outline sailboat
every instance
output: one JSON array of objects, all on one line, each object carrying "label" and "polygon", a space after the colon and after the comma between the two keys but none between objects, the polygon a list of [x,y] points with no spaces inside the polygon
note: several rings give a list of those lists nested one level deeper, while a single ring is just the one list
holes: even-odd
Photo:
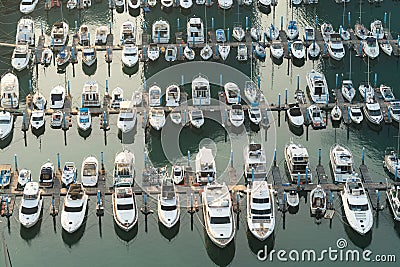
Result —
[{"label": "sailboat", "polygon": [[361,10],[362,4],[362,0],[360,0],[360,7],[359,14],[360,14],[359,18],[359,22],[355,24],[355,33],[357,37],[363,40],[365,40],[369,34],[369,30],[362,24],[361,23],[361,14],[362,14]]},{"label": "sailboat", "polygon": [[363,99],[366,101],[369,99],[374,99],[374,88],[370,85],[369,74],[369,57],[368,60],[368,66],[367,81],[366,83],[364,82],[361,83],[358,89]]}]

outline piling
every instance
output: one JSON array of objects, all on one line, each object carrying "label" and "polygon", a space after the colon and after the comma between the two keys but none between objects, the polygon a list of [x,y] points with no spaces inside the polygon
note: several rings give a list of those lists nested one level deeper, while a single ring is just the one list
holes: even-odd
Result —
[{"label": "piling", "polygon": [[18,171],[18,165],[17,154],[14,154],[14,163],[15,167],[14,165],[16,171]]}]

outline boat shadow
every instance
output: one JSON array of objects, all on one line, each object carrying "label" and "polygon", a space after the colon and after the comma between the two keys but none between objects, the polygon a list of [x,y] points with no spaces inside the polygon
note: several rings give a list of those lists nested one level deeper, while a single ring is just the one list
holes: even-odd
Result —
[{"label": "boat shadow", "polygon": [[128,7],[128,11],[129,15],[134,16],[132,17],[136,17],[140,15],[140,12],[141,8],[132,9]]},{"label": "boat shadow", "polygon": [[171,228],[169,228],[165,227],[159,220],[158,223],[159,231],[163,237],[170,241],[178,235],[180,228],[180,220]]},{"label": "boat shadow", "polygon": [[398,237],[400,238],[400,223],[399,221],[395,221],[394,219],[394,229]]},{"label": "boat shadow", "polygon": [[271,9],[272,10],[270,5],[266,6],[261,5],[257,5],[260,12],[267,15],[271,13]]},{"label": "boat shadow", "polygon": [[129,68],[124,65],[122,66],[122,70],[124,74],[128,75],[129,77],[133,75],[138,72],[139,66],[139,61],[138,63],[134,65],[135,66]]},{"label": "boat shadow", "polygon": [[8,137],[3,140],[0,141],[0,149],[3,149],[9,146],[10,145],[12,140],[13,140],[13,136],[14,130],[12,130]]},{"label": "boat shadow", "polygon": [[[274,231],[266,240],[262,241],[261,241],[252,235],[249,229],[247,228],[246,232],[248,244],[250,249],[254,255],[259,256],[261,250],[264,251],[260,256],[267,257],[272,250],[274,249],[275,241],[275,236]],[[267,251],[267,255],[264,255],[265,252]]]},{"label": "boat shadow", "polygon": [[124,133],[120,130],[118,128],[118,132],[117,134],[118,138],[121,142],[123,144],[133,144],[135,140],[135,138],[137,131],[137,123],[134,128],[130,131],[126,133]]},{"label": "boat shadow", "polygon": [[300,59],[292,58],[292,62],[294,66],[299,67],[303,67],[305,64],[305,59],[303,58],[304,59]]},{"label": "boat shadow", "polygon": [[40,231],[43,218],[43,206],[42,208],[38,222],[33,226],[29,228],[24,227],[20,222],[20,234],[21,238],[28,242],[28,243],[38,235]]},{"label": "boat shadow", "polygon": [[299,136],[303,135],[304,131],[304,127],[303,126],[299,127],[296,127],[292,125],[289,121],[288,119],[289,130],[294,134],[297,136]]},{"label": "boat shadow", "polygon": [[92,127],[91,127],[87,130],[84,131],[82,130],[78,127],[78,132],[80,136],[86,140],[90,135],[92,131]]},{"label": "boat shadow", "polygon": [[87,66],[86,64],[82,64],[82,69],[85,74],[86,75],[91,76],[95,74],[97,70],[97,59],[96,62],[91,66]]},{"label": "boat shadow", "polygon": [[182,15],[189,16],[192,10],[192,8],[184,9],[186,8],[180,8],[180,12]]},{"label": "boat shadow", "polygon": [[128,243],[133,240],[137,236],[138,230],[138,223],[136,223],[134,227],[129,231],[125,231],[120,228],[114,221],[114,230],[118,237],[123,241],[127,243]]},{"label": "boat shadow", "polygon": [[38,129],[33,128],[31,129],[33,134],[38,138],[45,133],[45,128],[46,128],[44,124],[43,126]]},{"label": "boat shadow", "polygon": [[272,56],[272,55],[271,53],[270,58],[271,58],[273,63],[276,65],[281,65],[283,62],[284,61],[283,56],[279,59],[276,58]]},{"label": "boat shadow", "polygon": [[382,123],[378,125],[372,123],[366,119],[367,124],[369,128],[375,132],[377,132],[377,133],[381,132],[383,128]]},{"label": "boat shadow", "polygon": [[124,12],[125,10],[125,6],[119,7],[116,6],[115,9],[118,14],[120,14]]},{"label": "boat shadow", "polygon": [[343,207],[341,209],[342,212],[342,216],[343,226],[347,236],[353,244],[359,248],[364,249],[368,247],[371,244],[372,240],[372,232],[373,228],[366,234],[363,236],[359,234],[354,230],[352,229],[347,220]]},{"label": "boat shadow", "polygon": [[210,239],[207,234],[206,230],[204,228],[205,244],[207,253],[210,259],[218,266],[228,266],[232,261],[234,257],[235,253],[235,239],[232,240],[225,248],[221,248],[215,245]]},{"label": "boat shadow", "polygon": [[63,228],[62,231],[62,238],[65,244],[70,248],[74,245],[78,243],[83,236],[83,235],[85,231],[87,219],[87,211],[85,217],[85,218],[81,226],[76,232],[72,233],[71,234],[66,231]]}]

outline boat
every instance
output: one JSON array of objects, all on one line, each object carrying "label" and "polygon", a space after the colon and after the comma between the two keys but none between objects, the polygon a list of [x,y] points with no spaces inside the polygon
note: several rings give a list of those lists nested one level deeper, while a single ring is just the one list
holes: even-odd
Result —
[{"label": "boat", "polygon": [[335,33],[334,32],[332,24],[328,23],[323,23],[321,26],[321,32],[323,36],[324,41],[327,43],[329,42],[331,34]]},{"label": "boat", "polygon": [[70,9],[71,10],[76,8],[78,4],[78,0],[68,0],[67,5],[67,9]]},{"label": "boat", "polygon": [[363,115],[360,107],[355,105],[354,105],[350,107],[350,115],[351,121],[355,123],[356,124],[360,124],[363,120]]},{"label": "boat", "polygon": [[236,84],[232,82],[229,82],[224,85],[224,92],[227,105],[228,104],[236,104],[240,103],[240,90],[237,84]]},{"label": "boat", "polygon": [[224,29],[218,29],[215,31],[216,35],[216,41],[219,42],[226,42],[226,37]]},{"label": "boat", "polygon": [[150,7],[155,7],[157,3],[157,0],[148,0],[147,2]]},{"label": "boat", "polygon": [[342,39],[343,40],[345,41],[349,41],[351,38],[350,32],[344,27],[340,26],[339,33],[339,34]]},{"label": "boat", "polygon": [[251,103],[251,107],[250,107],[247,109],[249,118],[252,123],[256,125],[259,125],[261,123],[262,117],[261,111],[259,107],[258,108],[258,103]]},{"label": "boat", "polygon": [[203,60],[207,60],[211,58],[213,54],[213,53],[212,49],[210,45],[206,44],[201,50],[200,52],[200,56],[201,56]]},{"label": "boat", "polygon": [[11,64],[14,69],[18,71],[21,71],[27,67],[31,58],[31,52],[28,44],[17,44],[14,49],[11,60]]},{"label": "boat", "polygon": [[319,45],[315,42],[315,41],[311,43],[308,49],[308,54],[310,58],[317,58],[319,55],[321,50],[320,49]]},{"label": "boat", "polygon": [[374,59],[378,57],[379,55],[379,50],[378,41],[376,37],[370,35],[363,41],[362,42],[362,47],[364,54],[368,56],[370,59]]},{"label": "boat", "polygon": [[271,4],[272,1],[270,0],[258,0],[257,2],[259,6],[265,8],[269,8]]},{"label": "boat", "polygon": [[129,9],[134,10],[139,9],[141,4],[141,1],[139,0],[127,0],[127,2]]},{"label": "boat", "polygon": [[286,33],[289,40],[293,40],[297,38],[299,34],[297,26],[296,21],[289,21],[289,23],[286,30]]},{"label": "boat", "polygon": [[370,231],[373,225],[373,217],[371,207],[371,205],[367,196],[360,178],[353,178],[347,180],[344,187],[343,191],[341,193],[342,203],[346,218],[348,223],[355,231],[361,235],[365,235],[366,233]]},{"label": "boat", "polygon": [[168,8],[172,7],[173,3],[174,3],[173,0],[161,0],[162,9],[163,7]]},{"label": "boat", "polygon": [[135,126],[137,118],[136,117],[136,108],[134,108],[132,102],[130,101],[122,101],[120,104],[120,111],[118,115],[117,128],[124,134],[125,134],[133,130]]},{"label": "boat", "polygon": [[52,162],[48,161],[41,166],[40,170],[39,183],[40,187],[53,187],[54,180],[56,179],[55,173],[54,170],[54,166]]},{"label": "boat", "polygon": [[320,73],[313,69],[310,73],[309,71],[306,76],[307,84],[309,88],[311,97],[313,102],[319,104],[326,104],[329,99],[329,90],[324,73]]},{"label": "boat", "polygon": [[284,53],[284,50],[282,45],[281,42],[277,41],[273,41],[270,47],[270,51],[272,56],[278,60],[282,58]]},{"label": "boat", "polygon": [[172,62],[176,61],[177,57],[177,47],[174,45],[168,45],[165,51],[165,60],[168,62]]},{"label": "boat", "polygon": [[264,99],[264,96],[261,91],[253,81],[246,81],[245,83],[244,92],[246,97],[249,102],[250,103],[254,103]]},{"label": "boat", "polygon": [[394,218],[396,221],[400,221],[400,186],[393,185],[387,189],[386,192],[387,198],[394,216]]},{"label": "boat", "polygon": [[148,51],[148,55],[147,55],[150,60],[153,61],[157,60],[159,57],[160,53],[160,49],[157,44],[150,44]]},{"label": "boat", "polygon": [[255,45],[254,52],[258,58],[263,59],[266,57],[266,52],[265,47],[260,43],[258,43]]},{"label": "boat", "polygon": [[[51,116],[51,122],[50,126],[53,128],[60,128],[62,125],[64,117],[64,114],[62,110],[54,110]],[[66,121],[65,123],[67,123]]]},{"label": "boat", "polygon": [[291,52],[294,59],[301,60],[305,59],[305,48],[301,40],[295,40],[295,41],[291,43]]},{"label": "boat", "polygon": [[19,209],[19,220],[22,226],[26,228],[29,228],[35,225],[39,220],[43,205],[43,199],[39,187],[39,183],[35,182],[28,182],[24,188],[23,195]]},{"label": "boat", "polygon": [[17,27],[16,40],[16,44],[27,44],[31,46],[35,45],[35,26],[34,21],[31,17],[27,16],[23,16],[18,22]]},{"label": "boat", "polygon": [[9,164],[1,164],[0,167],[0,187],[4,189],[5,187],[9,187],[11,180],[12,174],[11,165]]},{"label": "boat", "polygon": [[66,197],[64,199],[64,205],[62,206],[61,217],[61,223],[64,230],[68,233],[74,233],[80,228],[83,223],[86,214],[88,203],[88,197],[86,194],[82,184],[80,183],[74,183],[69,186]]},{"label": "boat", "polygon": [[1,78],[0,91],[1,107],[6,108],[18,108],[19,104],[19,82],[18,78],[13,72],[9,71],[4,74],[3,74]]},{"label": "boat", "polygon": [[265,181],[268,172],[267,165],[267,161],[264,149],[261,143],[250,143],[244,147],[243,153],[244,163],[244,172],[245,182],[248,183],[256,181]]},{"label": "boat", "polygon": [[58,68],[62,68],[66,66],[70,61],[71,54],[69,50],[67,48],[63,47],[59,53],[57,54],[56,59],[57,66]]},{"label": "boat", "polygon": [[279,29],[272,24],[270,26],[266,28],[266,32],[264,32],[268,35],[266,36],[271,40],[277,40],[279,37]]},{"label": "boat", "polygon": [[294,5],[300,5],[301,4],[303,0],[291,0],[293,6]]},{"label": "boat", "polygon": [[226,60],[230,52],[230,45],[228,44],[222,44],[224,45],[219,45],[218,47],[218,51],[222,60]]},{"label": "boat", "polygon": [[393,49],[389,41],[387,40],[382,40],[379,44],[381,49],[382,49],[383,52],[389,56],[391,56],[393,51]]},{"label": "boat", "polygon": [[265,181],[255,181],[247,186],[247,224],[251,234],[259,240],[263,241],[269,237],[270,237],[274,230],[275,226],[275,209],[274,205],[275,201],[272,186]]},{"label": "boat", "polygon": [[86,24],[82,24],[79,28],[78,34],[79,38],[79,44],[83,46],[91,45],[90,44],[90,34],[88,26]]},{"label": "boat", "polygon": [[117,87],[113,89],[111,96],[111,107],[114,109],[119,109],[120,107],[121,102],[124,101],[124,92],[122,88],[121,87]]},{"label": "boat", "polygon": [[116,185],[112,197],[113,214],[114,220],[117,226],[123,230],[127,232],[131,230],[137,224],[138,218],[138,211],[134,193],[130,185],[122,183]]},{"label": "boat", "polygon": [[190,9],[193,5],[193,1],[191,0],[180,0],[180,7],[184,9]]},{"label": "boat", "polygon": [[156,130],[161,130],[161,129],[165,124],[166,120],[165,117],[165,113],[164,109],[160,108],[151,108],[150,112],[149,113],[149,122],[152,127]]},{"label": "boat", "polygon": [[117,153],[114,160],[113,178],[113,182],[114,186],[117,186],[122,183],[131,186],[133,185],[135,176],[135,158],[134,154],[130,151],[126,149],[121,152]]},{"label": "boat", "polygon": [[370,84],[369,82],[361,82],[359,88],[358,88],[362,98],[366,101],[368,99],[374,99],[374,94],[375,96],[374,89]]},{"label": "boat", "polygon": [[353,160],[353,156],[350,150],[346,147],[342,145],[338,144],[334,144],[330,149],[330,161],[334,178],[334,182],[341,182],[341,183],[345,182],[349,179],[353,178],[355,174],[354,164]]},{"label": "boat", "polygon": [[33,97],[32,101],[35,108],[38,109],[44,109],[47,103],[47,101],[43,94],[38,91],[36,91],[33,96]]},{"label": "boat", "polygon": [[86,81],[83,87],[82,94],[82,107],[100,107],[101,104],[100,99],[99,84],[95,81]]},{"label": "boat", "polygon": [[364,114],[368,121],[375,125],[380,125],[383,120],[383,116],[381,111],[379,103],[375,101],[372,99],[368,99],[367,102],[364,103],[364,107],[363,108]]},{"label": "boat", "polygon": [[355,34],[359,39],[364,40],[368,37],[370,33],[368,29],[363,25],[359,23],[356,23],[355,26]]},{"label": "boat", "polygon": [[38,130],[45,126],[45,113],[43,109],[38,109],[40,110],[34,110],[31,112],[31,116],[30,121],[32,130]]},{"label": "boat", "polygon": [[107,41],[107,37],[109,33],[108,27],[103,25],[104,26],[100,26],[96,29],[95,44],[96,45],[106,45]]},{"label": "boat", "polygon": [[372,22],[370,26],[371,30],[370,31],[371,35],[375,37],[379,40],[383,39],[385,35],[385,32],[381,21],[380,20],[376,20]]},{"label": "boat", "polygon": [[341,39],[340,34],[335,33],[331,33],[330,36],[328,43],[328,50],[327,48],[330,57],[334,59],[339,61],[344,58],[345,54],[345,50]]},{"label": "boat", "polygon": [[51,63],[53,58],[53,54],[52,50],[49,47],[45,47],[42,51],[41,60],[41,64],[45,66],[49,66]]},{"label": "boat", "polygon": [[204,117],[203,113],[201,109],[194,109],[189,111],[189,119],[192,126],[199,129],[204,123]]},{"label": "boat", "polygon": [[218,5],[221,9],[226,10],[231,8],[233,4],[233,0],[218,0]]},{"label": "boat", "polygon": [[86,131],[90,129],[91,127],[91,116],[90,112],[88,108],[80,108],[78,113],[77,116],[77,122],[79,130],[84,131]]},{"label": "boat", "polygon": [[75,165],[74,162],[65,162],[62,172],[61,180],[64,186],[66,186],[66,187],[73,183],[75,183],[77,179],[77,170]]},{"label": "boat", "polygon": [[306,42],[310,42],[308,41],[314,42],[315,40],[315,28],[311,26],[307,25],[304,28],[304,41]]},{"label": "boat", "polygon": [[134,23],[128,20],[124,22],[121,27],[121,40],[123,45],[126,44],[135,44],[136,40],[136,29]]},{"label": "boat", "polygon": [[192,97],[193,105],[195,106],[210,105],[211,100],[210,91],[210,86],[209,81],[207,77],[201,74],[198,74],[200,75],[194,77],[191,84],[192,90]]},{"label": "boat", "polygon": [[244,113],[243,108],[241,104],[233,104],[231,107],[230,111],[229,109],[229,118],[230,122],[233,126],[238,127],[242,126],[244,122]]},{"label": "boat", "polygon": [[161,19],[155,21],[152,26],[152,37],[153,43],[157,43],[155,44],[162,43],[169,43],[170,37],[170,25],[168,21],[166,20]]},{"label": "boat", "polygon": [[91,7],[91,0],[82,0],[83,2],[82,3],[84,8],[88,8]]},{"label": "boat", "polygon": [[400,122],[400,101],[391,101],[389,105],[388,109],[390,113],[391,119],[397,122]]},{"label": "boat", "polygon": [[247,46],[244,44],[239,44],[237,50],[237,57],[236,57],[238,61],[247,61],[248,57],[248,55]]},{"label": "boat", "polygon": [[204,32],[204,27],[202,19],[198,17],[191,17],[187,23],[187,42],[191,45],[195,44],[204,43],[205,39]]},{"label": "boat", "polygon": [[166,88],[166,106],[169,107],[175,107],[179,106],[180,100],[180,89],[178,85],[174,84],[171,85]]},{"label": "boat", "polygon": [[250,31],[250,35],[254,41],[258,42],[261,41],[261,36],[262,32],[260,28],[261,27],[251,27]]},{"label": "boat", "polygon": [[26,184],[32,181],[32,179],[31,170],[27,169],[22,169],[19,171],[18,178],[18,182],[17,186],[20,188],[26,187],[25,186]]},{"label": "boat", "polygon": [[66,21],[60,21],[59,22],[55,22],[52,27],[51,33],[52,45],[56,46],[64,46],[67,44],[68,40],[68,35],[69,27]]},{"label": "boat", "polygon": [[169,115],[171,120],[174,124],[179,125],[182,123],[182,116],[180,112],[178,111],[172,111]]},{"label": "boat", "polygon": [[143,99],[142,92],[138,90],[137,90],[133,92],[132,99],[132,104],[135,106],[139,106],[142,102],[142,97]]},{"label": "boat", "polygon": [[203,184],[211,183],[215,181],[216,177],[216,167],[214,157],[211,149],[202,146],[196,156],[195,165],[195,167],[196,183]]},{"label": "boat", "polygon": [[342,83],[341,91],[344,98],[351,103],[355,96],[356,92],[356,91],[351,80],[343,80]]},{"label": "boat", "polygon": [[325,214],[327,207],[327,202],[326,193],[319,183],[311,192],[310,195],[310,200],[311,198],[310,204],[311,214],[313,215],[317,215],[321,216]]},{"label": "boat", "polygon": [[213,183],[205,186],[202,194],[203,212],[205,228],[209,239],[217,246],[221,248],[225,247],[234,239],[236,228],[234,218],[233,219],[232,202],[228,187],[224,184]]},{"label": "boat", "polygon": [[290,190],[288,194],[287,195],[287,202],[288,206],[294,208],[298,206],[299,204],[299,196],[296,190]]},{"label": "boat", "polygon": [[184,53],[184,57],[188,60],[194,60],[195,56],[195,51],[188,45],[186,45],[183,52]]},{"label": "boat", "polygon": [[307,108],[307,115],[310,120],[311,120],[311,124],[314,130],[315,129],[326,128],[326,121],[321,110],[319,106],[313,105],[312,105]]},{"label": "boat", "polygon": [[241,25],[238,25],[234,27],[232,33],[232,37],[236,39],[236,40],[240,42],[244,39],[245,35],[245,32]]},{"label": "boat", "polygon": [[0,141],[7,139],[13,131],[14,119],[13,115],[9,112],[5,110],[1,111],[0,112]]},{"label": "boat", "polygon": [[28,14],[34,11],[35,8],[39,1],[37,0],[21,0],[20,5],[20,12],[26,14]]},{"label": "boat", "polygon": [[333,122],[340,122],[340,121],[342,118],[342,112],[338,105],[336,104],[331,111],[331,118]]},{"label": "boat", "polygon": [[161,105],[162,101],[162,91],[160,87],[157,85],[155,84],[151,86],[149,90],[149,106],[152,107],[156,107]]},{"label": "boat", "polygon": [[136,65],[137,64],[139,59],[138,50],[137,46],[132,44],[127,44],[123,46],[122,53],[122,59],[121,57],[122,62],[125,67],[130,68]]},{"label": "boat", "polygon": [[172,168],[172,170],[171,177],[173,181],[176,185],[181,184],[184,182],[185,177],[185,173],[184,168],[183,166],[175,165]]},{"label": "boat", "polygon": [[383,84],[381,84],[379,88],[381,94],[384,101],[388,101],[387,102],[395,100],[395,96],[394,95],[391,87]]},{"label": "boat", "polygon": [[169,229],[174,227],[179,221],[180,217],[180,210],[179,195],[176,191],[175,186],[173,182],[170,178],[164,178],[162,181],[160,194],[158,194],[158,218],[162,225]]},{"label": "boat", "polygon": [[298,104],[296,103],[294,104],[289,104],[289,107],[286,112],[287,114],[288,120],[289,122],[292,126],[302,128],[304,123],[304,117],[300,108]]},{"label": "boat", "polygon": [[62,109],[64,106],[65,97],[66,97],[65,89],[63,86],[59,85],[57,85],[51,90],[50,95],[50,108],[53,109]]},{"label": "boat", "polygon": [[309,155],[307,149],[299,144],[294,144],[292,140],[290,143],[285,146],[285,156],[286,166],[289,173],[289,181],[293,183],[298,181],[300,178],[300,182],[307,182],[312,181],[312,177],[311,168],[309,161]]},{"label": "boat", "polygon": [[98,164],[99,166],[98,160],[93,156],[88,156],[83,160],[81,170],[81,181],[83,186],[86,187],[93,187],[97,185],[99,173],[99,169]]}]

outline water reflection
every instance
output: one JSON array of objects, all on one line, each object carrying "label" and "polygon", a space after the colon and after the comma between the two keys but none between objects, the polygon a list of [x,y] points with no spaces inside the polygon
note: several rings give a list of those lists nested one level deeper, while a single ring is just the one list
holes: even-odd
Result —
[{"label": "water reflection", "polygon": [[91,76],[95,74],[97,69],[97,59],[96,61],[93,65],[89,66],[85,65],[87,64],[82,64],[82,69],[85,74],[89,76]]},{"label": "water reflection", "polygon": [[127,232],[123,230],[119,227],[118,226],[114,220],[114,228],[115,232],[119,238],[125,242],[129,243],[131,241],[137,236],[138,230],[138,223],[136,223],[134,227],[129,231]]},{"label": "water reflection", "polygon": [[232,261],[235,255],[235,239],[232,240],[225,248],[221,248],[215,245],[210,239],[207,234],[205,229],[204,228],[204,233],[206,249],[208,255],[211,260],[218,266],[228,266]]},{"label": "water reflection", "polygon": [[129,68],[123,65],[122,68],[123,73],[129,76],[130,77],[136,73],[137,73],[140,64],[138,63],[133,66],[134,67]]},{"label": "water reflection", "polygon": [[175,224],[172,228],[168,228],[163,225],[159,220],[158,222],[159,230],[163,237],[170,241],[174,238],[176,237],[179,232],[180,226],[180,221],[178,221],[176,225]]},{"label": "water reflection", "polygon": [[92,131],[92,127],[88,128],[90,129],[85,130],[85,131],[81,129],[78,126],[78,131],[79,135],[85,139],[89,137]]}]

